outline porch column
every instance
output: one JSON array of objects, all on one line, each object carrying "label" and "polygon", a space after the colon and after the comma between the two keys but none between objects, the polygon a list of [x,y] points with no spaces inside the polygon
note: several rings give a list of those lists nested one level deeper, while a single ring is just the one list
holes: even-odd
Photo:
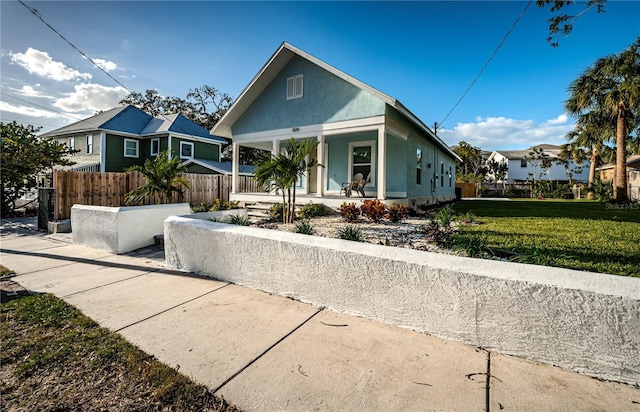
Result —
[{"label": "porch column", "polygon": [[377,164],[377,198],[381,200],[386,199],[386,129],[384,125],[378,128],[378,144],[377,157],[378,155]]},{"label": "porch column", "polygon": [[100,168],[99,172],[105,172],[106,162],[106,132],[101,132],[100,135],[100,164],[99,168]]},{"label": "porch column", "polygon": [[[325,188],[325,179],[326,167],[316,167],[317,177],[317,184],[316,197],[323,197]],[[323,134],[316,136],[319,143],[317,147],[317,161],[325,166],[324,154],[325,138]]]},{"label": "porch column", "polygon": [[231,193],[233,194],[237,193],[238,188],[237,187],[238,183],[239,167],[239,152],[240,146],[238,143],[232,142],[232,182]]}]

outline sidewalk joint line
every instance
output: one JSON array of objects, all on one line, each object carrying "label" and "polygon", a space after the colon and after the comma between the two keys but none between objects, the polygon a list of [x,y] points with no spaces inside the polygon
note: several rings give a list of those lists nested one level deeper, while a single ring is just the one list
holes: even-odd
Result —
[{"label": "sidewalk joint line", "polygon": [[490,392],[491,370],[491,351],[487,351],[487,366],[486,387],[486,412],[490,412]]},{"label": "sidewalk joint line", "polygon": [[320,308],[303,322],[273,344],[254,359],[250,361],[250,362],[224,381],[224,382],[214,389],[209,391],[212,394],[214,394],[227,384],[234,379],[241,373],[252,365],[265,355],[271,350],[308,322],[319,313],[324,309]]},{"label": "sidewalk joint line", "polygon": [[64,299],[72,296],[90,291],[112,285],[118,283],[133,279],[135,278],[157,272],[159,270],[150,270],[150,271],[133,276],[108,283],[101,285],[100,285],[83,290],[74,292],[70,294],[61,297]]},{"label": "sidewalk joint line", "polygon": [[115,331],[116,333],[135,325],[143,322],[160,315],[174,309],[212,293],[230,285],[230,282],[224,285],[212,290],[200,295],[171,307],[149,316],[145,318],[132,323],[123,327],[119,328]]}]

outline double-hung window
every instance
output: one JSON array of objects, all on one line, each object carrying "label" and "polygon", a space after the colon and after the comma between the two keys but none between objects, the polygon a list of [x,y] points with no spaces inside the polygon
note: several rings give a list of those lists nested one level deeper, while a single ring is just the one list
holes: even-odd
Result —
[{"label": "double-hung window", "polygon": [[87,135],[86,138],[86,154],[92,154],[93,152],[93,135]]},{"label": "double-hung window", "polygon": [[138,140],[130,139],[126,139],[125,137],[124,142],[124,157],[137,158],[139,157],[139,142]]},{"label": "double-hung window", "polygon": [[155,139],[151,139],[151,144],[150,155],[152,156],[156,156],[159,154],[160,144],[160,139],[158,138],[153,138]]},{"label": "double-hung window", "polygon": [[289,100],[295,99],[303,97],[303,74],[298,75],[287,78],[286,93],[286,99]]},{"label": "double-hung window", "polygon": [[421,185],[422,175],[422,150],[418,148],[416,151],[416,185]]},{"label": "double-hung window", "polygon": [[70,137],[68,140],[68,145],[69,149],[74,150],[75,150],[75,137]]},{"label": "double-hung window", "polygon": [[189,142],[180,142],[180,158],[183,159],[192,159],[194,156],[194,144]]}]

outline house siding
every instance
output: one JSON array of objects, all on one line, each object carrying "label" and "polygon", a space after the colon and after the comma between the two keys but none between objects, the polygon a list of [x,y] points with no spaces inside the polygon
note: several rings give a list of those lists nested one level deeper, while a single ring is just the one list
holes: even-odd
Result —
[{"label": "house siding", "polygon": [[127,137],[127,139],[138,140],[139,142],[138,158],[134,158],[124,157],[124,141],[125,137],[111,134],[106,134],[105,167],[105,172],[120,172],[129,167],[136,165],[140,165],[144,164],[144,160],[149,157],[148,154],[150,150],[150,141],[137,139]]},{"label": "house siding", "polygon": [[[231,128],[234,135],[298,127],[307,125],[327,123],[372,117],[385,114],[385,103],[373,95],[354,86],[316,65],[298,56],[294,56],[291,60],[265,90]],[[287,78],[300,74],[304,75],[304,86],[303,97],[286,101],[286,88]]]},{"label": "house siding", "polygon": [[209,144],[201,142],[186,139],[182,139],[178,137],[173,136],[171,140],[171,148],[175,156],[180,156],[180,142],[184,142],[193,143],[194,149],[193,157],[199,159],[204,159],[216,161],[220,161],[220,146],[216,144]]},{"label": "house siding", "polygon": [[[326,139],[328,146],[328,157],[329,161],[327,167],[327,185],[326,189],[330,191],[339,191],[342,183],[349,181],[349,144],[352,142],[377,140],[377,131],[368,131],[364,132],[328,136]],[[376,186],[377,172],[376,170],[375,177],[366,187],[367,191],[374,190]],[[378,150],[375,151],[377,156]],[[376,158],[376,166],[378,160]]]}]

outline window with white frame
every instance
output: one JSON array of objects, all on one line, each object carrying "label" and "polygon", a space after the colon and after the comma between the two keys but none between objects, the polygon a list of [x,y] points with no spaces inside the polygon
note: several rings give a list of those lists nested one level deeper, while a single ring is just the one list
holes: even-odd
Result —
[{"label": "window with white frame", "polygon": [[422,150],[418,148],[416,151],[416,185],[421,185],[422,175]]},{"label": "window with white frame", "polygon": [[86,153],[88,154],[92,154],[93,152],[93,135],[87,135],[86,138]]},{"label": "window with white frame", "polygon": [[349,160],[350,166],[350,173],[349,180],[353,180],[355,175],[361,174],[363,179],[367,179],[369,176],[371,182],[375,182],[375,141],[358,141],[356,142],[351,142],[349,145],[350,156]]},{"label": "window with white frame", "polygon": [[69,149],[74,150],[75,150],[75,137],[70,137],[68,140],[68,145]]},{"label": "window with white frame", "polygon": [[138,140],[130,139],[126,139],[125,137],[124,142],[124,157],[138,158],[139,156],[139,142]]},{"label": "window with white frame", "polygon": [[183,159],[192,159],[194,156],[194,144],[189,142],[180,142],[180,158]]},{"label": "window with white frame", "polygon": [[286,93],[286,99],[288,100],[295,99],[303,97],[303,74],[298,75],[287,78]]},{"label": "window with white frame", "polygon": [[156,156],[159,154],[160,148],[160,139],[158,138],[153,138],[155,139],[151,139],[151,144],[150,155],[152,156]]}]

